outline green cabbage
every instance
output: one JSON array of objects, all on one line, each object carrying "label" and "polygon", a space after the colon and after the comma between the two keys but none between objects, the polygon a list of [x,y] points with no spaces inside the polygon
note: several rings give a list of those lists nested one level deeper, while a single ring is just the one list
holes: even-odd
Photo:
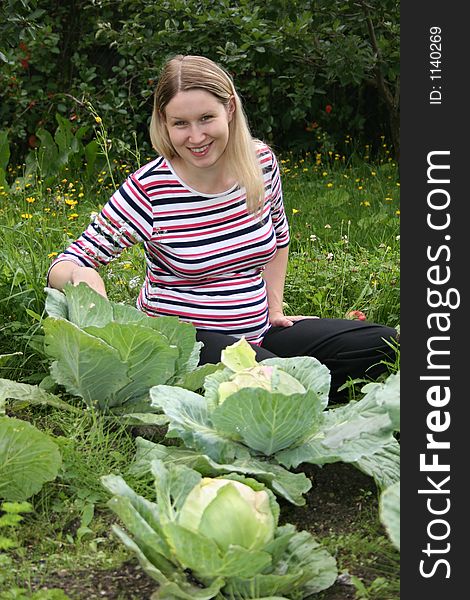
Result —
[{"label": "green cabbage", "polygon": [[316,542],[307,531],[298,532],[292,524],[278,526],[279,507],[272,492],[255,480],[233,475],[220,479],[202,478],[196,471],[177,464],[164,465],[161,460],[152,460],[150,467],[155,480],[156,499],[151,501],[139,495],[119,476],[109,475],[101,479],[104,486],[112,495],[108,505],[119,517],[126,527],[127,532],[114,524],[113,530],[127,548],[136,555],[144,570],[159,584],[158,595],[159,600],[191,599],[202,600],[217,599],[300,600],[331,586],[337,578],[336,561],[322,545]]},{"label": "green cabbage", "polygon": [[244,484],[237,481],[225,479],[203,478],[199,484],[195,486],[189,494],[180,512],[178,521],[180,525],[197,532],[215,541],[222,550],[227,551],[230,545],[237,545],[247,549],[260,549],[274,538],[275,522],[270,506],[268,494],[264,490],[256,491]]}]

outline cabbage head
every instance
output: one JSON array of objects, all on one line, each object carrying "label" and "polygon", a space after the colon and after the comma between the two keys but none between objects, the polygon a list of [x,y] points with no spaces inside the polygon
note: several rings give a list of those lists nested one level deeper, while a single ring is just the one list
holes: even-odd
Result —
[{"label": "cabbage head", "polygon": [[261,388],[273,393],[278,393],[286,395],[290,395],[296,393],[306,393],[306,389],[297,379],[275,366],[261,365],[249,367],[234,373],[229,380],[221,383],[218,390],[219,394],[219,403],[221,403],[228,397],[241,389],[248,388]]},{"label": "cabbage head", "polygon": [[270,505],[268,494],[265,490],[256,491],[247,485],[238,481],[205,477],[190,492],[179,514],[178,521],[180,525],[196,532],[215,541],[221,550],[227,551],[230,545],[237,545],[247,549],[260,549],[273,539],[276,524]]}]

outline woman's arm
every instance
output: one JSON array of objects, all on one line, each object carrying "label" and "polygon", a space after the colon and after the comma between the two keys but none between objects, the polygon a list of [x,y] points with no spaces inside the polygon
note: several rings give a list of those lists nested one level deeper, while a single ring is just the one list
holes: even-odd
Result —
[{"label": "woman's arm", "polygon": [[74,262],[65,260],[61,260],[51,267],[48,278],[48,282],[51,287],[62,290],[67,283],[71,283],[75,285],[81,282],[84,282],[97,292],[106,298],[107,296],[104,283],[101,277],[97,271],[90,267],[79,266]]},{"label": "woman's arm", "polygon": [[265,267],[263,274],[266,286],[269,310],[269,318],[271,325],[287,327],[293,325],[293,320],[283,315],[283,299],[285,279],[287,269],[288,253],[288,246],[278,249],[274,257]]},{"label": "woman's arm", "polygon": [[275,256],[266,266],[263,273],[263,277],[266,283],[269,312],[269,320],[271,325],[275,326],[288,327],[293,325],[295,321],[310,318],[319,318],[315,316],[305,316],[301,315],[293,316],[285,316],[283,310],[283,297],[288,258],[288,246],[278,249]]}]

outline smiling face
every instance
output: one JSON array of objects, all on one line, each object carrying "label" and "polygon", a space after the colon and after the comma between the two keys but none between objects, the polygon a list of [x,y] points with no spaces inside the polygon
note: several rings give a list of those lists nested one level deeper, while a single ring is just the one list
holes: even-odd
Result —
[{"label": "smiling face", "polygon": [[165,122],[170,140],[179,158],[180,165],[190,172],[194,172],[195,168],[223,167],[223,157],[229,138],[229,124],[232,119],[234,108],[233,100],[226,106],[219,101],[213,94],[199,89],[178,92],[168,103],[165,108]]}]

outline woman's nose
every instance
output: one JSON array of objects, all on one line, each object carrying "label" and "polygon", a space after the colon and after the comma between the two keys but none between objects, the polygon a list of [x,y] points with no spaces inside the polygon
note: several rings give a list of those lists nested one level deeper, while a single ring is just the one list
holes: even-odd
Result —
[{"label": "woman's nose", "polygon": [[204,140],[205,136],[205,135],[201,128],[197,125],[192,125],[190,130],[189,141],[194,144],[196,144]]}]

